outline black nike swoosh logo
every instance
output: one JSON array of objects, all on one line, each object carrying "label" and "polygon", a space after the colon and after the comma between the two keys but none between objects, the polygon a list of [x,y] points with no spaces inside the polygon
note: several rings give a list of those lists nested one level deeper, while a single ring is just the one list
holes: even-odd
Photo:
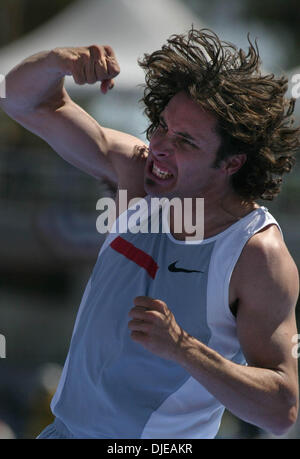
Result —
[{"label": "black nike swoosh logo", "polygon": [[180,268],[176,267],[176,263],[179,261],[175,261],[168,266],[168,270],[171,272],[181,272],[190,273],[194,272],[203,273],[203,271],[195,270],[189,270],[184,268]]}]

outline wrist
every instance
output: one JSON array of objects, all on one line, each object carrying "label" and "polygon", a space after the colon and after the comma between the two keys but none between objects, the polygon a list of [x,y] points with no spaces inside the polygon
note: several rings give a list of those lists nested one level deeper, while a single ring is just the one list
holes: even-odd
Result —
[{"label": "wrist", "polygon": [[199,347],[200,342],[192,336],[187,333],[186,331],[182,330],[180,338],[178,340],[174,355],[174,361],[186,369],[189,365],[189,361],[193,356],[199,352],[198,346]]},{"label": "wrist", "polygon": [[69,69],[66,64],[66,59],[62,58],[61,48],[55,48],[48,52],[47,59],[47,68],[51,73],[55,73],[58,77],[63,77],[66,75],[71,74]]}]

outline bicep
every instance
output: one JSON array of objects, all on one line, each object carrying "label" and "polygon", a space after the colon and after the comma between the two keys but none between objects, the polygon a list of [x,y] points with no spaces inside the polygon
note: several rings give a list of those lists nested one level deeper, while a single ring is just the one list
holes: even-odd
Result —
[{"label": "bicep", "polygon": [[[285,316],[266,314],[253,312],[249,312],[250,307],[246,308],[244,304],[240,304],[237,316],[237,335],[248,365],[257,367],[266,368],[282,371],[290,370],[295,371],[297,362],[293,357],[292,348],[294,345],[293,337],[297,332],[295,315],[290,306],[286,302],[281,304],[281,308],[285,306],[291,310]],[[271,304],[276,308],[275,302]],[[258,300],[255,306],[259,305]]]},{"label": "bicep", "polygon": [[295,308],[299,292],[298,273],[296,266],[282,242],[276,247],[261,250],[254,248],[252,254],[248,251],[247,267],[243,270],[239,285],[239,305],[237,315],[237,334],[246,359],[249,365],[273,369],[290,374],[293,379],[297,375],[297,362],[292,353],[293,337],[297,332],[295,313]]}]

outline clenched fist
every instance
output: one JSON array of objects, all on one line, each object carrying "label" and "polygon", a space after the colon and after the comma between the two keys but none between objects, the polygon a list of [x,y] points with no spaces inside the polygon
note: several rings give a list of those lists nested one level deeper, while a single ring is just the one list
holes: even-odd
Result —
[{"label": "clenched fist", "polygon": [[100,80],[101,84],[101,92],[106,93],[108,89],[112,89],[114,85],[114,78],[121,72],[113,49],[107,45],[104,46],[92,45],[88,47],[78,47],[56,48],[52,51],[55,59],[55,64],[60,72],[64,75],[73,76],[75,83],[81,85],[86,84],[93,84]]},{"label": "clenched fist", "polygon": [[134,307],[130,310],[129,315],[132,320],[129,321],[128,326],[131,331],[131,338],[142,345],[148,350],[161,357],[170,360],[177,361],[179,350],[188,338],[188,334],[178,325],[173,314],[167,306],[165,302],[145,296],[139,296],[134,299]]}]

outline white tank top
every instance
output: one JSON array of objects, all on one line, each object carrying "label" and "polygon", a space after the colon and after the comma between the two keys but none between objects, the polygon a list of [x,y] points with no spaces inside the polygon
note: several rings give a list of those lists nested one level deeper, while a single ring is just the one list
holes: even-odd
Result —
[{"label": "white tank top", "polygon": [[145,295],[165,301],[184,330],[226,358],[239,364],[246,364],[237,336],[236,321],[229,307],[229,286],[232,273],[243,248],[251,236],[270,224],[279,225],[265,207],[260,207],[217,235],[199,242],[186,242],[175,240],[170,233],[146,234],[118,233],[109,235],[101,249],[94,269],[85,291],[78,313],[68,355],[59,385],[51,405],[53,413],[69,432],[71,437],[82,438],[127,438],[178,439],[215,438],[219,428],[224,407],[213,395],[176,363],[158,357],[146,350],[139,344],[132,341],[128,327],[128,313],[133,306],[133,300],[136,296]]}]

